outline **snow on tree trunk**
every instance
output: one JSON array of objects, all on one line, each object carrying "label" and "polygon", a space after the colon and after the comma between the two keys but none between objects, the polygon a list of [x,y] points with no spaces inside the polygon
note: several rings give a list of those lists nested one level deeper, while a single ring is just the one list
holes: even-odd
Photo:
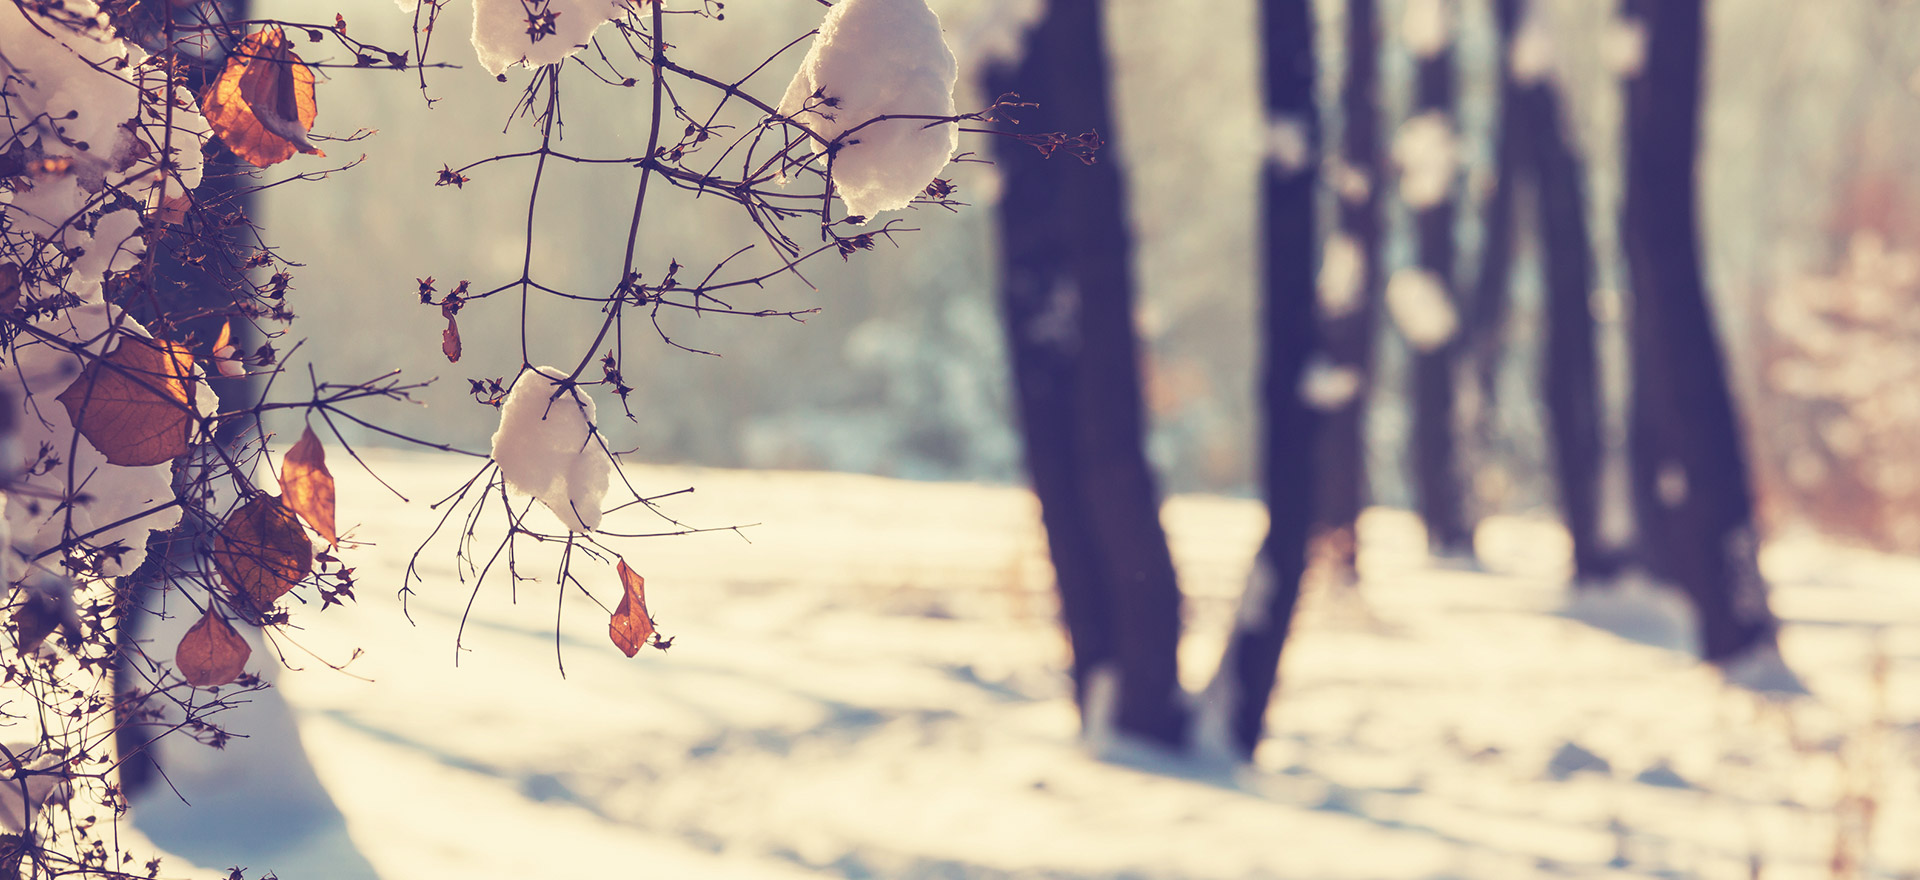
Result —
[{"label": "snow on tree trunk", "polygon": [[[777,109],[784,117],[807,128],[816,138],[815,153],[829,153],[833,186],[851,214],[871,219],[878,212],[904,208],[925,191],[958,148],[958,124],[928,118],[955,116],[954,88],[958,74],[956,59],[944,40],[939,19],[923,0],[843,0],[831,9]],[[916,117],[882,120],[884,116]]]},{"label": "snow on tree trunk", "polygon": [[522,371],[502,405],[500,426],[492,438],[492,455],[510,487],[538,498],[569,529],[580,532],[593,531],[601,522],[604,498],[609,488],[612,461],[596,430],[595,404],[585,391],[566,382],[565,372],[549,365]]}]

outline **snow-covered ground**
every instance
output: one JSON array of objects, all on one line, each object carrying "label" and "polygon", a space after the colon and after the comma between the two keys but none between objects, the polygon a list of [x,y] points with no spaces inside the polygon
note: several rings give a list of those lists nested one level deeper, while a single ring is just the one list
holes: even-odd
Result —
[{"label": "snow-covered ground", "polygon": [[[348,552],[362,585],[357,606],[295,612],[303,646],[337,662],[364,648],[343,675],[288,650],[300,670],[280,677],[308,749],[357,846],[384,878],[755,877],[1114,878],[1911,877],[1920,865],[1920,562],[1789,541],[1772,544],[1763,557],[1785,625],[1783,651],[1815,695],[1783,704],[1729,688],[1682,652],[1658,645],[1661,618],[1623,619],[1632,640],[1563,615],[1564,536],[1550,525],[1498,520],[1481,532],[1490,574],[1427,567],[1417,523],[1401,512],[1372,511],[1364,524],[1364,582],[1358,594],[1310,591],[1285,661],[1283,687],[1256,767],[1231,774],[1144,754],[1097,758],[1077,743],[1035,503],[1024,490],[827,474],[632,468],[628,476],[648,492],[697,487],[667,509],[692,525],[758,524],[743,531],[620,541],[616,548],[647,580],[649,605],[674,646],[627,660],[606,638],[606,611],[567,595],[557,640],[552,586],[489,583],[474,601],[457,667],[453,638],[468,596],[445,544],[429,547],[409,626],[394,595],[404,566],[435,518],[424,505],[471,472],[470,459],[369,451],[368,460],[415,502],[399,504],[333,449],[342,523],[375,546]],[[1264,517],[1254,502],[1181,496],[1165,511],[1189,599],[1186,674],[1203,684]],[[282,880],[331,877],[310,858],[278,867]],[[588,582],[609,605],[619,592],[610,569]],[[1836,855],[1864,860],[1865,874],[1833,873]],[[608,528],[644,524],[631,512],[609,516]]]}]

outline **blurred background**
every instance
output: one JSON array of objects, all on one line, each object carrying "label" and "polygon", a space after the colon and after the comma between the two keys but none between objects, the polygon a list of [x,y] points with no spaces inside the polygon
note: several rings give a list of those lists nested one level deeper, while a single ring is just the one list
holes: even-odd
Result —
[{"label": "blurred background", "polygon": [[[962,68],[960,107],[1100,82],[1112,90],[1099,173],[1113,172],[1122,216],[1025,201],[1030,181],[1096,173],[1063,157],[1032,178],[1019,147],[975,136],[949,172],[966,209],[905,211],[912,235],[738,298],[736,308],[820,309],[805,320],[667,314],[660,329],[694,354],[631,326],[623,365],[634,420],[601,401],[602,429],[641,486],[699,489],[672,509],[690,522],[753,530],[624,543],[678,648],[636,664],[609,653],[597,613],[533,619],[498,589],[470,597],[450,551],[409,558],[433,518],[342,468],[342,511],[381,546],[360,551],[372,581],[428,558],[412,630],[384,594],[333,612],[345,625],[314,643],[372,650],[348,676],[289,676],[283,684],[318,772],[368,859],[386,876],[534,876],[636,852],[687,875],[778,877],[1914,877],[1919,870],[1920,608],[1913,593],[1920,542],[1920,158],[1920,3],[1897,0],[1221,0],[932,0]],[[430,111],[413,73],[343,71],[321,84],[319,131],[368,139],[324,146],[353,170],[265,193],[266,224],[298,269],[286,303],[327,378],[440,377],[415,406],[366,413],[420,438],[484,450],[497,418],[468,388],[520,367],[517,317],[505,299],[467,305],[459,364],[441,355],[441,310],[419,303],[419,278],[486,289],[518,276],[526,240],[526,163],[482,166],[463,187],[434,187],[437,171],[537,142],[512,115],[527,74],[499,83],[471,65],[429,75]],[[1076,453],[1030,468],[1036,407],[1014,369],[1045,311],[1008,293],[1023,229],[1094,228],[1117,218],[1133,285],[1076,286],[1074,303],[1107,306],[1110,360],[1063,383],[1102,386]],[[631,168],[573,168],[544,180],[531,259],[553,287],[607,290],[624,237]],[[675,18],[675,52],[730,80],[820,21],[812,0],[733,0],[723,19]],[[647,265],[710,266],[756,235],[732,205],[673,194],[641,226]],[[574,78],[561,148],[624,157],[644,150],[647,94]],[[346,436],[417,503],[465,479],[463,460],[378,448],[392,440],[349,428]],[[578,359],[596,315],[548,305],[527,316],[533,363]],[[382,0],[342,6],[357,35],[403,45],[407,19]],[[1569,478],[1554,414],[1586,398],[1583,462]],[[1576,393],[1548,395],[1559,338],[1587,339]],[[1668,271],[1693,253],[1684,199],[1698,185],[1698,284]],[[747,84],[776,95],[799,60],[795,48]],[[1702,63],[1697,117],[1680,80],[1690,58]],[[438,26],[464,35],[468,7],[453,3]],[[1458,496],[1434,506],[1434,459]]]},{"label": "blurred background", "polygon": [[[1751,442],[1767,527],[1805,527],[1875,546],[1920,551],[1919,405],[1902,380],[1913,376],[1914,295],[1912,138],[1919,123],[1920,6],[1900,0],[1711,3],[1701,165],[1708,286]],[[793,286],[756,296],[754,307],[822,307],[804,326],[782,319],[677,318],[673,329],[720,359],[636,344],[646,375],[633,398],[641,421],[606,426],[645,461],[832,470],[928,479],[1016,480],[1020,464],[993,285],[992,210],[999,186],[989,165],[950,168],[970,211],[916,210],[910,241],[810,275],[819,292]],[[1175,4],[1112,0],[1108,27],[1116,116],[1106,158],[1124,172],[1139,275],[1138,312],[1154,468],[1171,491],[1254,492],[1255,229],[1262,136],[1253,2],[1212,2],[1202,16]],[[324,85],[322,126],[376,128],[364,164],[319,186],[283,186],[266,194],[269,225],[300,232],[281,252],[310,266],[296,276],[292,307],[343,378],[395,368],[442,379],[426,410],[393,413],[396,423],[473,447],[486,440],[491,419],[466,416],[465,377],[502,375],[514,365],[509,320],[468,320],[468,357],[455,369],[440,356],[437,310],[412,305],[417,277],[504,279],[519,265],[525,168],[501,168],[459,190],[433,187],[434,172],[528,140],[523,126],[499,138],[521,89],[470,66],[435,75],[429,113],[411,73],[340,74]],[[1568,127],[1588,170],[1602,340],[1618,340],[1624,281],[1618,239],[1621,100],[1618,75],[1607,56],[1615,3],[1553,0],[1533,12],[1551,32]],[[1508,512],[1551,504],[1536,398],[1539,275],[1517,270],[1500,425],[1504,478],[1479,481],[1481,502]],[[1465,209],[1458,230],[1464,255],[1479,247],[1474,206],[1491,192],[1497,52],[1489,2],[1465,0],[1457,50]],[[591,173],[555,178],[539,258],[583,284],[623,245],[624,208]],[[813,3],[736,0],[725,20],[685,29],[685,47],[722,70],[750,70],[766,50],[813,26]],[[965,73],[1015,51],[1014,36],[1038,5],[1020,0],[935,2],[963,68],[961,107],[983,107],[985,95]],[[1383,377],[1372,399],[1373,485],[1382,503],[1408,505],[1401,342],[1382,334]],[[644,139],[645,93],[582,88],[566,121],[566,140],[606,155],[637,151]],[[740,235],[733,212],[689,202],[648,232],[649,244],[691,266]],[[1408,115],[1413,63],[1396,35],[1399,3],[1382,4],[1382,97],[1388,122]],[[1342,2],[1318,2],[1320,86],[1331,129],[1344,54]],[[348,17],[371,34],[405,29],[384,3],[368,0]],[[1616,414],[1625,388],[1622,342],[1602,342]],[[1408,224],[1389,224],[1387,271],[1413,262]],[[579,321],[537,315],[542,333],[578,333]],[[447,9],[444,33],[464,34],[466,7]],[[364,321],[368,303],[392,303],[376,327]],[[777,91],[785,69],[761,75]]]}]

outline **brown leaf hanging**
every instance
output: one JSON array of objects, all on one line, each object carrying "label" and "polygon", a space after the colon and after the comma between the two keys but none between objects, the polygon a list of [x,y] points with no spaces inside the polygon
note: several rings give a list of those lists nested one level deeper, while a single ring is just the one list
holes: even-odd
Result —
[{"label": "brown leaf hanging", "polygon": [[223,579],[234,593],[249,600],[253,610],[265,614],[277,599],[292,589],[312,569],[312,547],[298,521],[278,497],[260,494],[233,511],[219,529],[210,556]]},{"label": "brown leaf hanging", "polygon": [[57,399],[65,406],[76,429],[112,464],[124,466],[147,466],[167,462],[188,451],[194,413],[191,377],[192,357],[184,347],[167,341],[127,335],[111,353],[91,361]]},{"label": "brown leaf hanging", "polygon": [[215,133],[238,157],[262,169],[289,158],[296,152],[325,156],[307,137],[317,115],[314,74],[293,52],[281,28],[268,28],[248,36],[229,57],[221,74],[202,96],[202,112]]},{"label": "brown leaf hanging", "polygon": [[633,571],[622,558],[618,564],[618,572],[623,588],[623,595],[610,620],[609,633],[611,640],[628,657],[634,657],[656,632],[654,624],[645,606],[644,578]]},{"label": "brown leaf hanging", "polygon": [[335,483],[326,466],[324,449],[309,425],[284,459],[281,473],[282,497],[284,504],[308,524],[331,546],[337,546]]},{"label": "brown leaf hanging", "polygon": [[232,682],[242,673],[251,651],[247,641],[210,606],[201,619],[188,630],[176,649],[175,664],[184,679],[194,687],[214,687]]}]

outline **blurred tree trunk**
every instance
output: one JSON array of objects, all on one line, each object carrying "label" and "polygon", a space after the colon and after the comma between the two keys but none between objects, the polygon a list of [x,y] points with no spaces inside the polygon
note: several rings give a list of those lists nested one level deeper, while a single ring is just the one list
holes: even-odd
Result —
[{"label": "blurred tree trunk", "polygon": [[1500,59],[1497,112],[1494,122],[1494,186],[1482,210],[1482,248],[1474,291],[1462,329],[1468,364],[1476,392],[1471,417],[1478,455],[1497,460],[1499,435],[1496,420],[1498,378],[1505,351],[1505,332],[1510,311],[1512,270],[1516,235],[1514,214],[1521,184],[1528,169],[1524,140],[1529,136],[1519,120],[1521,83],[1517,82],[1508,63],[1521,0],[1496,0],[1495,12],[1498,30],[1495,57]]},{"label": "blurred tree trunk", "polygon": [[[1414,351],[1412,369],[1413,425],[1410,439],[1413,449],[1416,505],[1426,525],[1430,548],[1436,555],[1460,558],[1472,557],[1472,530],[1467,519],[1457,440],[1455,366],[1461,345],[1458,334],[1428,351]],[[1455,233],[1457,171],[1446,195],[1431,205],[1413,206],[1418,266],[1434,275],[1458,313]],[[1444,47],[1417,61],[1414,115],[1439,114],[1456,133],[1454,110],[1455,75],[1454,52],[1450,38]]]},{"label": "blurred tree trunk", "polygon": [[[1555,85],[1545,71],[1529,71],[1524,82],[1509,67],[1502,86],[1505,139],[1510,139],[1512,171],[1502,174],[1503,186],[1510,192],[1529,188],[1533,194],[1545,274],[1546,343],[1541,391],[1548,417],[1547,432],[1563,519],[1572,540],[1575,586],[1594,586],[1615,573],[1617,558],[1602,547],[1598,532],[1603,423],[1594,324],[1590,303],[1594,273],[1593,243],[1588,226],[1583,163],[1570,144]],[[1527,0],[1497,0],[1496,13],[1506,58],[1526,11]],[[1510,176],[1517,187],[1506,188]]]},{"label": "blurred tree trunk", "polygon": [[[1379,83],[1379,22],[1375,0],[1351,0],[1346,11],[1346,72],[1341,94],[1344,121],[1343,174],[1332,183],[1338,200],[1339,233],[1355,250],[1360,270],[1351,287],[1332,296],[1321,293],[1321,349],[1331,367],[1352,370],[1359,380],[1352,396],[1344,404],[1330,407],[1323,415],[1316,447],[1319,477],[1317,495],[1320,556],[1337,568],[1332,574],[1346,584],[1357,581],[1357,519],[1368,498],[1365,412],[1374,376],[1374,354],[1381,275],[1382,191]],[[1348,279],[1333,279],[1336,286]]]},{"label": "blurred tree trunk", "polygon": [[1704,657],[1720,663],[1774,641],[1776,626],[1758,570],[1745,452],[1705,291],[1698,238],[1696,176],[1704,30],[1703,0],[1627,0],[1626,11],[1643,22],[1647,41],[1644,68],[1628,83],[1626,103],[1626,188],[1623,236],[1633,290],[1630,331],[1633,358],[1630,444],[1634,502],[1647,561],[1654,574],[1683,588],[1699,613]]},{"label": "blurred tree trunk", "polygon": [[[1159,495],[1144,454],[1138,344],[1134,332],[1132,258],[1118,152],[1110,143],[1088,167],[1061,156],[1049,160],[1024,143],[1000,138],[994,155],[1005,184],[998,210],[1002,304],[1027,468],[1040,502],[1073,658],[1072,671],[1084,725],[1110,723],[1121,733],[1176,747],[1184,745],[1187,725],[1176,665],[1182,601],[1159,515]],[[992,94],[1016,92],[1041,106],[1021,114],[1028,131],[1112,132],[1101,5],[1097,0],[1053,0],[1039,23],[1025,37],[1019,62],[990,69],[985,80]]]},{"label": "blurred tree trunk", "polygon": [[[1307,359],[1314,347],[1316,150],[1301,162],[1271,150],[1264,161],[1260,247],[1263,294],[1261,400],[1263,417],[1263,490],[1271,525],[1259,552],[1208,698],[1209,710],[1224,713],[1230,748],[1239,759],[1250,759],[1259,741],[1298,594],[1314,510],[1314,451],[1316,412],[1302,399],[1301,382]],[[1309,146],[1319,143],[1319,122],[1314,100],[1315,65],[1311,0],[1266,0],[1261,5],[1265,107],[1269,125],[1300,132]]]}]

